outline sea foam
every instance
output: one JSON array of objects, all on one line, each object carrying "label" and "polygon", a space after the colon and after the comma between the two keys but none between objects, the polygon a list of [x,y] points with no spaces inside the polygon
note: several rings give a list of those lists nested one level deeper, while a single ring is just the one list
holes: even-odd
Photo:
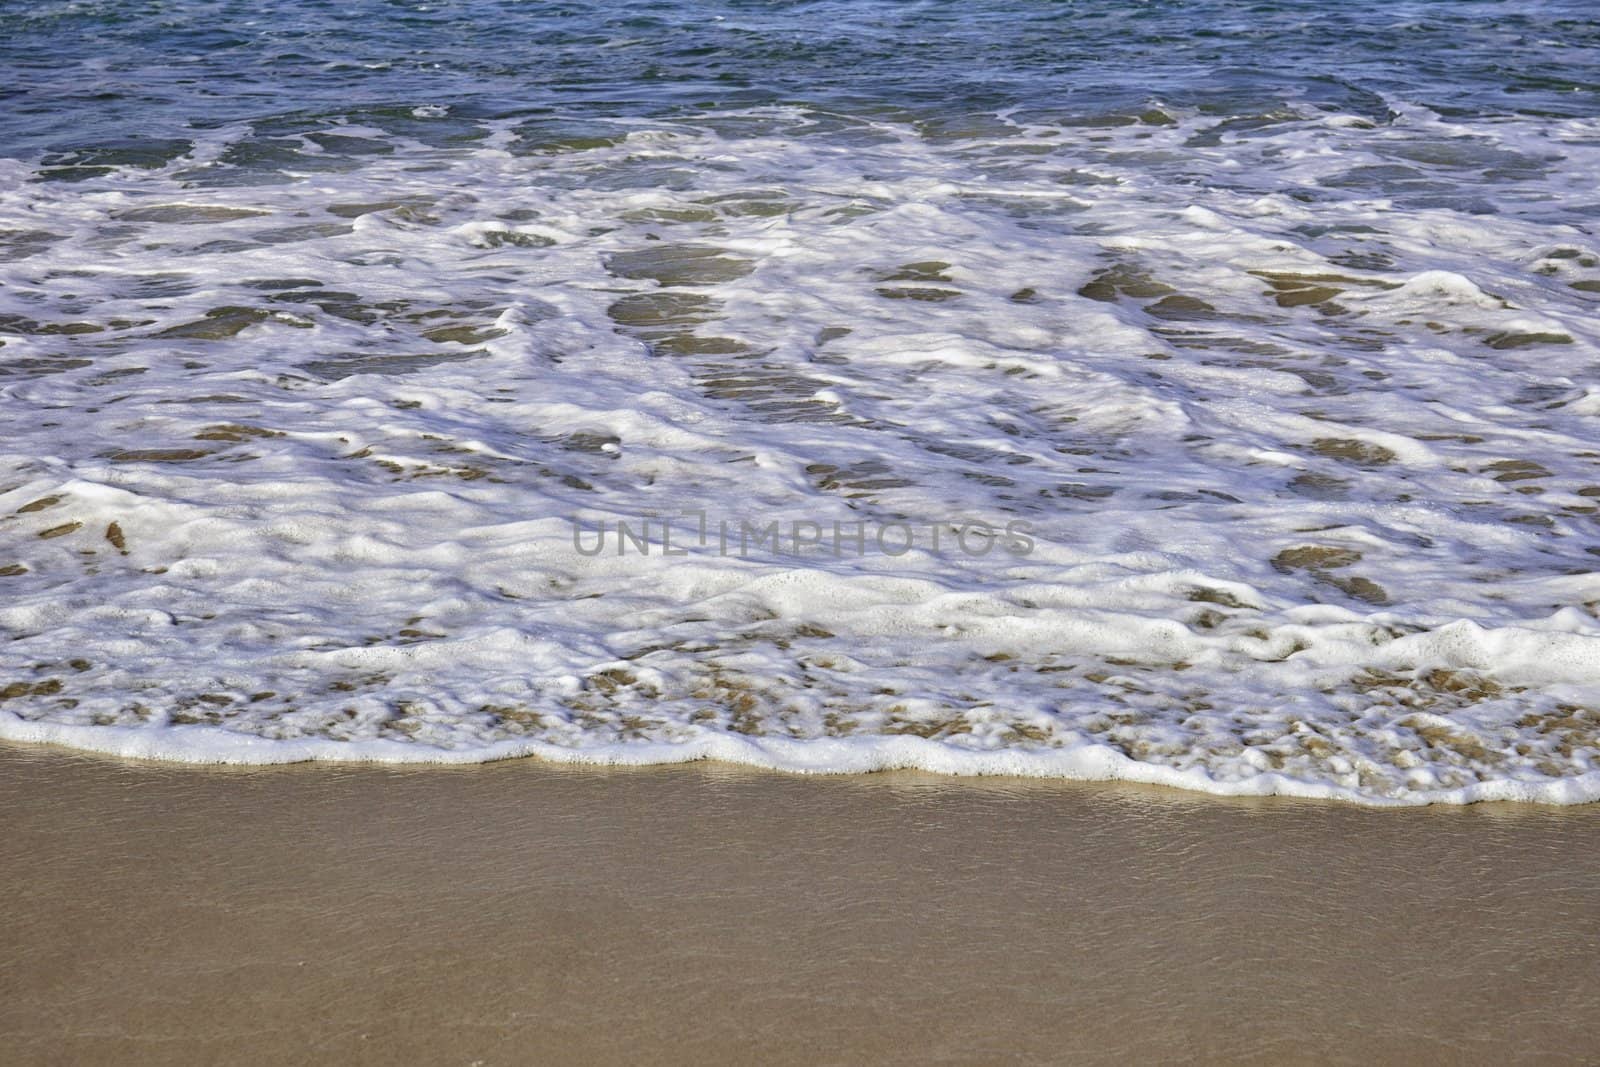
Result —
[{"label": "sea foam", "polygon": [[[1554,118],[1462,126],[1411,104],[1392,125],[1314,114],[1275,117],[1270,137],[1174,107],[1162,122],[1091,127],[1003,112],[958,135],[899,119],[779,105],[607,122],[604,134],[553,144],[511,119],[479,119],[417,103],[426,125],[322,122],[272,144],[246,123],[214,130],[171,159],[52,181],[44,161],[0,160],[0,331],[0,736],[149,758],[241,764],[334,759],[465,763],[526,755],[597,764],[716,759],[817,774],[894,769],[1146,781],[1232,795],[1291,794],[1382,804],[1508,800],[1572,803],[1600,797],[1600,591],[1593,524],[1600,497],[1593,387],[1600,252],[1549,200],[1549,159],[1594,172],[1596,144]],[[1443,195],[1400,211],[1362,176],[1399,150],[1419,156],[1469,135],[1480,150],[1525,163],[1492,216]],[[718,533],[772,525],[846,535],[795,550],[729,549]],[[972,530],[1025,522],[1029,551],[976,550]],[[621,525],[646,536],[586,555],[574,534]],[[914,531],[903,552],[897,535],[850,550],[859,527]]]}]

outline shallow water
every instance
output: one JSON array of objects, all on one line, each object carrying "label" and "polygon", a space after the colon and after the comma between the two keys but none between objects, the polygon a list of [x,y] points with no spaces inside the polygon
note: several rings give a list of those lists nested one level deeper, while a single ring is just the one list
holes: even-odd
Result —
[{"label": "shallow water", "polygon": [[304,759],[665,761],[711,757],[817,772],[894,767],[1154,781],[1223,793],[1296,793],[1384,804],[1507,798],[1571,803],[1600,797],[1599,448],[1596,442],[1600,31],[1580,4],[979,4],[261,5],[39,4],[1,12],[0,56],[13,72],[0,126],[0,632],[0,735],[183,760],[269,762]]}]

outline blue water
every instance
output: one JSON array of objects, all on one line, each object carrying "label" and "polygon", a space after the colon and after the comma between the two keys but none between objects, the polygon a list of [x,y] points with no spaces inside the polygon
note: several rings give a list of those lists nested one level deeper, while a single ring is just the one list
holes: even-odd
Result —
[{"label": "blue water", "polygon": [[1388,119],[1387,97],[1399,97],[1455,118],[1594,115],[1600,106],[1600,23],[1586,2],[1383,2],[1297,3],[968,0],[773,2],[446,3],[350,2],[45,2],[0,4],[0,151],[21,157],[49,152],[76,163],[147,159],[173,151],[191,125],[270,120],[276,133],[304,131],[339,116],[381,121],[421,100],[450,105],[461,118],[654,115],[794,102],[869,113],[903,110],[936,123],[1018,107],[1051,119],[1107,120],[1163,103],[1249,123],[1280,105],[1305,105]]},{"label": "blue water", "polygon": [[[1600,798],[1600,99],[1600,26],[1587,3],[902,2],[333,3],[81,1],[0,4],[0,736],[187,761],[362,759],[471,762],[525,754],[598,763],[718,759],[839,774],[892,767],[1152,781],[1224,793],[1288,793],[1382,803]],[[973,524],[1027,534],[991,552]],[[746,553],[743,524],[781,536]],[[628,552],[619,528],[650,532]]]}]

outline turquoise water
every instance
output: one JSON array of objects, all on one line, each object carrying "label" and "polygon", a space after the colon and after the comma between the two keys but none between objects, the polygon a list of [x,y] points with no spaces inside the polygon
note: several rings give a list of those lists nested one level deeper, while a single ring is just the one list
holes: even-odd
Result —
[{"label": "turquoise water", "polygon": [[634,3],[85,3],[0,4],[0,602],[0,735],[171,759],[479,761],[522,754],[610,763],[712,758],[839,774],[888,767],[1156,781],[1223,793],[1290,793],[1380,803],[1589,800],[1600,794],[1599,321],[1600,26],[1579,3]]}]

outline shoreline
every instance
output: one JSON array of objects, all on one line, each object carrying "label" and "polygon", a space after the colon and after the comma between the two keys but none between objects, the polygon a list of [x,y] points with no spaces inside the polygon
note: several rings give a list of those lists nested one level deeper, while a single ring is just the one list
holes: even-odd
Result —
[{"label": "shoreline", "polygon": [[1151,786],[1219,799],[1272,797],[1330,802],[1372,809],[1458,807],[1499,803],[1553,807],[1585,806],[1600,803],[1600,769],[1570,777],[1539,780],[1493,779],[1445,789],[1415,789],[1396,796],[1270,770],[1242,779],[1217,779],[1203,766],[1180,767],[1134,759],[1111,747],[1092,743],[1057,749],[963,749],[915,736],[810,740],[714,733],[686,742],[635,742],[574,748],[531,738],[456,749],[384,739],[336,740],[325,737],[277,739],[205,726],[183,725],[158,729],[75,725],[26,720],[0,710],[0,745],[41,746],[102,757],[173,766],[259,768],[307,764],[417,768],[478,766],[529,760],[556,767],[607,769],[709,764],[802,777],[843,777],[900,772],[923,773],[946,779],[1014,778],[1066,783]]},{"label": "shoreline", "polygon": [[0,1034],[16,1063],[337,1058],[502,1063],[540,1058],[731,1062],[1106,1061],[1129,1057],[1213,1061],[1426,1062],[1520,1055],[1576,1063],[1591,1051],[1600,1002],[1591,949],[1600,939],[1600,893],[1590,859],[1600,847],[1600,808],[1491,804],[1394,812],[1285,798],[1225,799],[1148,786],[890,772],[850,777],[788,775],[716,764],[583,769],[527,760],[458,768],[357,765],[220,768],[138,762],[0,743],[1,887],[9,901]]}]

